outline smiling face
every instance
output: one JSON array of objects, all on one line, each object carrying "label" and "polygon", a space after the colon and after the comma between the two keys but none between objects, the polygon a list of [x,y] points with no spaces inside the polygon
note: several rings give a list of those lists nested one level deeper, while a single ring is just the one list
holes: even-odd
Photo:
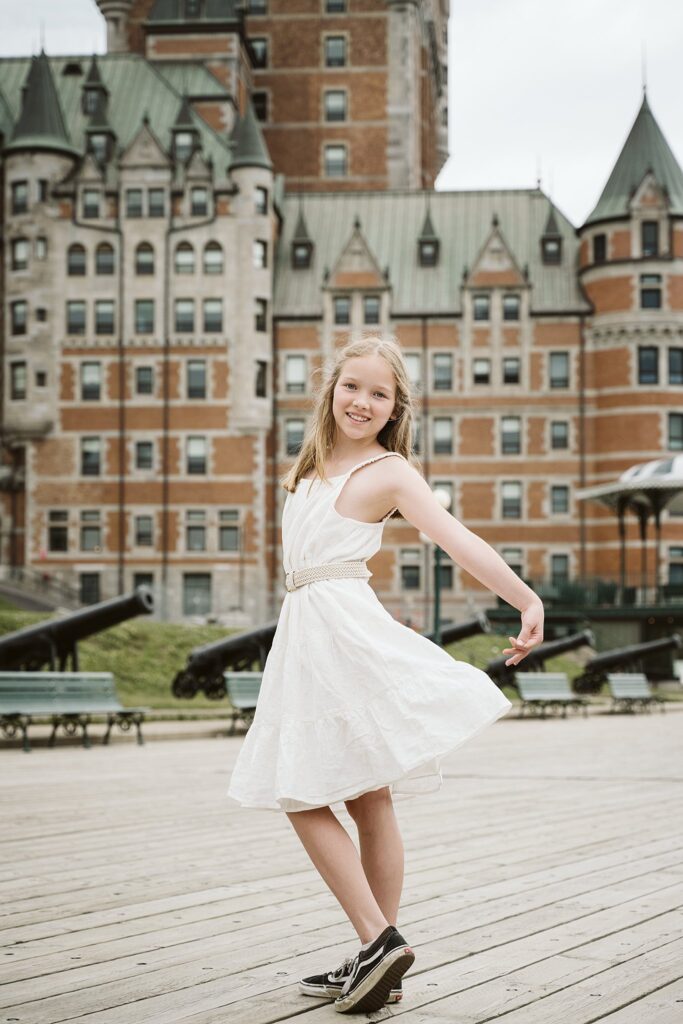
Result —
[{"label": "smiling face", "polygon": [[395,385],[393,371],[385,359],[375,353],[347,359],[339,376],[333,395],[333,413],[340,435],[352,441],[369,440],[377,436],[393,414],[395,398]]}]

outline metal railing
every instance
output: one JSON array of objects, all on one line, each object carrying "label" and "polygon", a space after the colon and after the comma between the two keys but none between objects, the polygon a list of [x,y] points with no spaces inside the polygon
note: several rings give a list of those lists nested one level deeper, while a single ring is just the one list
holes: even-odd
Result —
[{"label": "metal railing", "polygon": [[62,606],[72,608],[78,608],[82,606],[81,594],[78,588],[47,572],[26,566],[10,567],[0,567],[0,579],[29,596],[41,597]]},{"label": "metal railing", "polygon": [[[647,605],[683,605],[683,583],[661,583],[658,587],[653,584],[643,586],[640,574],[627,574],[623,587],[621,581],[599,577],[589,577],[564,579],[552,578],[524,578],[525,583],[543,600],[545,607],[622,607],[626,608]],[[506,604],[500,598],[498,604]]]}]

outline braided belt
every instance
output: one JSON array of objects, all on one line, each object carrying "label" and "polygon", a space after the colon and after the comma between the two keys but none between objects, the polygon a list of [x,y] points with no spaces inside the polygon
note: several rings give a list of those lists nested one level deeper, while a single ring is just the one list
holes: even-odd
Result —
[{"label": "braided belt", "polygon": [[317,566],[297,569],[285,574],[285,584],[287,591],[291,592],[300,587],[319,580],[356,577],[370,578],[372,574],[368,569],[366,560],[351,561],[321,564]]}]

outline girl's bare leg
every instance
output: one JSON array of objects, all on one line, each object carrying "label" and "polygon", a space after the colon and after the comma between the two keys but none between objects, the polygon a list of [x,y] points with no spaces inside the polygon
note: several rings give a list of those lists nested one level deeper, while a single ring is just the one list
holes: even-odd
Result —
[{"label": "girl's bare leg", "polygon": [[348,811],[357,824],[362,864],[367,880],[377,902],[388,922],[396,927],[404,876],[404,848],[389,788],[385,787],[344,803]]},{"label": "girl's bare leg", "polygon": [[339,902],[356,930],[362,945],[377,937],[389,923],[380,908],[370,886],[356,848],[350,836],[328,806],[311,810],[286,813],[319,873]]}]

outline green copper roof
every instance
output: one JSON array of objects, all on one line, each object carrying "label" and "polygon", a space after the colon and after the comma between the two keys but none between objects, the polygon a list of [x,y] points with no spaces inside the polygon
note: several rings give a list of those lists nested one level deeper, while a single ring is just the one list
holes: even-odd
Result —
[{"label": "green copper roof", "polygon": [[648,171],[652,171],[659,185],[667,189],[672,213],[683,214],[683,173],[644,96],[641,107],[598,203],[585,222],[589,224],[601,220],[628,216],[628,206],[633,193],[641,183]]},{"label": "green copper roof", "polygon": [[215,22],[235,21],[238,17],[238,9],[240,5],[240,0],[206,0],[198,6],[198,13],[196,17],[188,17],[186,0],[156,0],[150,12],[148,19],[148,24],[177,22],[190,24],[194,22],[206,21]]},{"label": "green copper roof", "polygon": [[32,59],[22,91],[21,102],[21,109],[9,142],[5,147],[6,151],[30,148],[55,150],[76,154],[77,150],[73,146],[66,126],[51,69],[47,56],[42,52]]},{"label": "green copper roof", "polygon": [[[417,256],[417,241],[425,224],[426,191],[402,191],[287,194],[280,206],[284,221],[276,254],[274,316],[323,316],[322,269],[335,265],[352,232],[355,219],[360,218],[362,234],[380,267],[388,267],[392,315],[453,315],[462,312],[461,286],[464,267],[472,267],[491,230],[493,214],[497,214],[500,228],[519,267],[529,267],[531,309],[535,313],[585,313],[589,308],[579,289],[577,278],[578,239],[573,225],[555,207],[555,217],[562,241],[562,262],[556,266],[542,263],[541,240],[551,207],[549,198],[539,190],[439,191],[429,193],[430,220],[440,243],[440,258],[437,266],[420,266]],[[301,208],[317,256],[308,269],[298,269],[291,266],[291,248]]]},{"label": "green copper roof", "polygon": [[[139,132],[146,111],[161,145],[170,153],[172,142],[172,130],[182,103],[182,96],[169,79],[160,73],[154,64],[137,54],[98,55],[97,63],[99,75],[108,94],[105,119],[116,137],[118,149],[125,149]],[[90,56],[50,56],[49,62],[61,109],[73,145],[82,154],[86,148],[86,136],[91,117],[82,110],[82,90],[87,81]],[[4,95],[12,122],[16,123],[21,113],[21,90],[32,58],[0,58],[0,93]],[[191,115],[193,127],[197,131],[199,145],[205,158],[211,158],[220,176],[224,175],[230,159],[230,148],[226,137],[213,129],[193,111]],[[81,66],[81,74],[64,73],[65,68]]]},{"label": "green copper roof", "polygon": [[248,100],[244,117],[236,120],[231,139],[233,146],[233,157],[230,165],[231,169],[244,166],[256,166],[271,170],[272,164],[263,135],[250,100]]}]

